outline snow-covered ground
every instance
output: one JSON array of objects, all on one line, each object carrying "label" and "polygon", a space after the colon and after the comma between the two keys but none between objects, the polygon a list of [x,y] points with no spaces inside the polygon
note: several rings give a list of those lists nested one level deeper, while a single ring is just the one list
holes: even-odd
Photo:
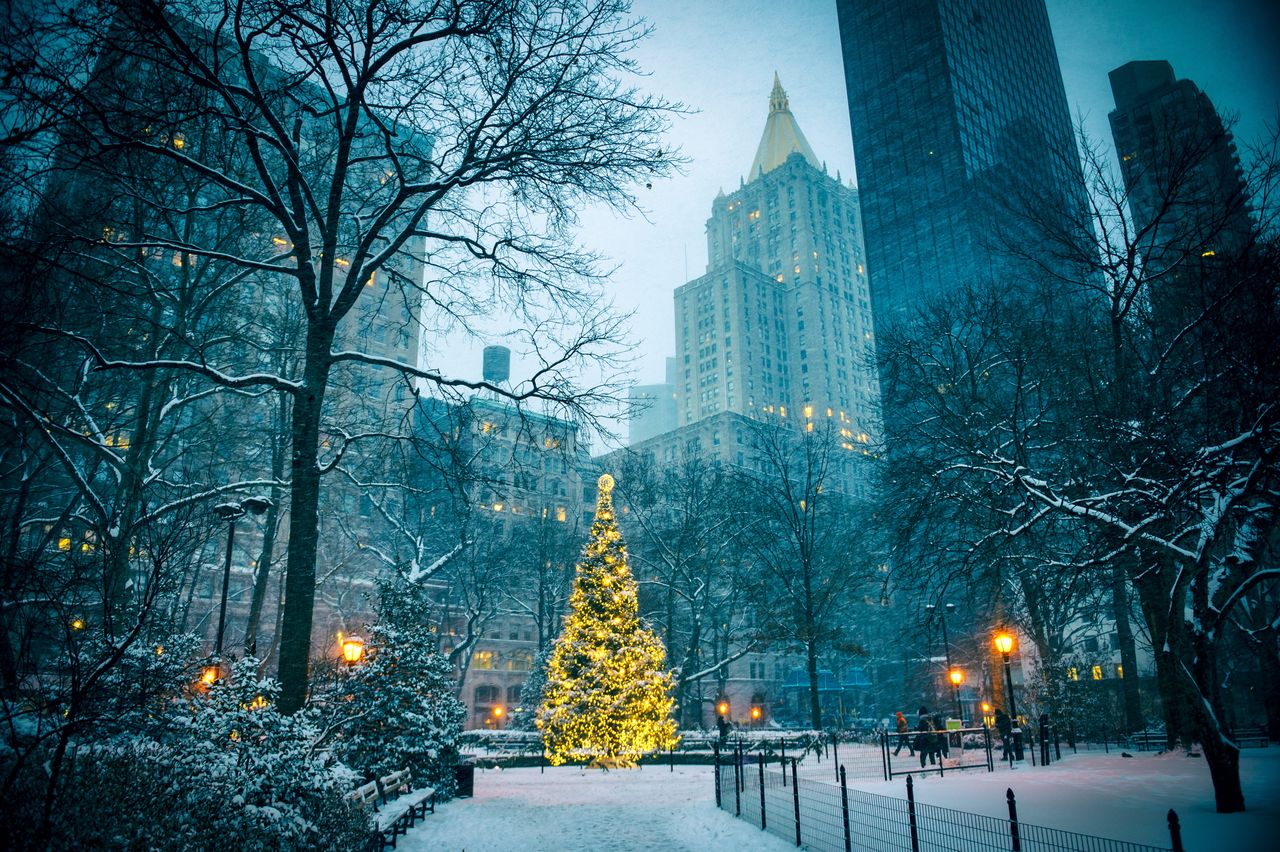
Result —
[{"label": "snow-covered ground", "polygon": [[[1276,836],[1280,831],[1280,748],[1243,749],[1240,768],[1248,811],[1242,814],[1216,814],[1208,769],[1203,757],[1189,757],[1181,751],[1167,754],[1137,753],[1127,759],[1117,751],[1064,754],[1064,760],[1044,768],[1021,764],[1011,772],[1006,765],[994,773],[977,770],[916,778],[916,798],[923,803],[1005,818],[1008,814],[1004,791],[1013,789],[1022,822],[1168,848],[1167,812],[1172,807],[1179,815],[1185,848],[1191,852],[1271,850],[1277,848]],[[891,781],[851,781],[849,786],[879,794],[905,797],[905,778]]]},{"label": "snow-covered ground", "polygon": [[[665,767],[653,766],[640,770],[604,772],[577,768],[489,770],[476,772],[475,798],[450,801],[408,834],[399,847],[410,852],[478,852],[516,848],[529,852],[544,850],[773,850],[795,847],[715,808],[710,766],[676,766],[674,774]],[[1185,848],[1193,852],[1271,850],[1280,827],[1280,748],[1245,750],[1241,763],[1248,813],[1216,815],[1205,760],[1177,753],[1166,755],[1079,754],[1047,767],[1002,768],[994,774],[979,770],[918,778],[915,791],[920,802],[1006,818],[1005,789],[1013,787],[1023,822],[1168,848],[1167,810],[1174,807],[1182,822]],[[884,795],[905,796],[904,779],[887,782],[850,781],[850,786]],[[830,767],[825,760],[819,768],[810,757],[801,773],[822,778]]]},{"label": "snow-covered ground", "polygon": [[674,852],[707,852],[713,850],[777,852],[796,848],[715,807],[712,771],[710,766],[677,766],[672,773],[666,767],[650,766],[643,769],[606,771],[564,767],[547,769],[544,775],[536,768],[476,771],[475,798],[454,800],[437,808],[437,812],[408,833],[398,847],[405,852],[483,852],[490,850],[592,850],[596,852],[631,852],[635,850],[670,850]]}]

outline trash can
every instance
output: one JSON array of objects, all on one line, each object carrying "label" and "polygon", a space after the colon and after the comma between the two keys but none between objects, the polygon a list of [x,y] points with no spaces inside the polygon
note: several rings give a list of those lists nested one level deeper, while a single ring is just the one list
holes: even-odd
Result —
[{"label": "trash can", "polygon": [[456,789],[455,796],[460,797],[472,797],[474,792],[475,763],[468,761],[463,761],[455,765],[455,777]]}]

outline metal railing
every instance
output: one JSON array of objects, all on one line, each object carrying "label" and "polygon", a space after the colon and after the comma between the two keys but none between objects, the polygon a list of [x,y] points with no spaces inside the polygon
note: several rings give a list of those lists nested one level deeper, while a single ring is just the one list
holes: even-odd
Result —
[{"label": "metal railing", "polygon": [[[937,772],[944,776],[946,772],[978,768],[993,772],[994,766],[992,738],[990,729],[985,727],[932,732],[918,732],[910,734],[884,733],[881,740],[883,763],[883,776],[885,780],[904,775]],[[902,748],[908,748],[908,756],[904,759],[899,755]]]},{"label": "metal railing", "polygon": [[901,799],[849,789],[843,770],[837,784],[798,775],[795,759],[779,771],[766,765],[763,754],[751,760],[735,750],[732,758],[715,766],[715,789],[717,806],[789,842],[820,852],[850,852],[854,849],[875,852],[1109,852],[1183,852],[1176,812],[1168,811],[1171,847],[1158,847],[1022,823],[1018,820],[1013,790],[1007,790],[1008,820],[915,802],[913,777],[907,776],[907,798]]}]

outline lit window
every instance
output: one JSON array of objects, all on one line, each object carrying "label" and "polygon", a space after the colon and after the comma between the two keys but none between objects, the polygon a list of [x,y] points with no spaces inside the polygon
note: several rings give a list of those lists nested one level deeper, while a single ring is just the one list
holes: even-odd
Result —
[{"label": "lit window", "polygon": [[565,507],[560,506],[556,508],[556,517],[557,521],[563,523],[567,521],[567,511]]},{"label": "lit window", "polygon": [[1069,680],[1074,681],[1079,681],[1079,673],[1077,667],[1069,667],[1067,673]]},{"label": "lit window", "polygon": [[1124,670],[1122,664],[1116,664],[1115,669],[1116,677],[1122,679],[1124,676]]},{"label": "lit window", "polygon": [[805,405],[803,411],[804,417],[808,418],[812,417],[813,409],[811,405]]},{"label": "lit window", "polygon": [[61,537],[58,541],[58,550],[65,552],[70,552],[72,548],[72,542],[70,537]]},{"label": "lit window", "polygon": [[479,670],[492,670],[494,662],[493,652],[489,651],[479,651],[475,653],[473,660],[473,667]]},{"label": "lit window", "polygon": [[1091,671],[1092,675],[1092,679],[1096,681],[1103,679],[1103,668],[1099,665],[1093,665]]}]

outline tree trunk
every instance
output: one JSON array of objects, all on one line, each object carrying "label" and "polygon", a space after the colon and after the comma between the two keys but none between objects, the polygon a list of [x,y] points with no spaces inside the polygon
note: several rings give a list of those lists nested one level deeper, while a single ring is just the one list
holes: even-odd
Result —
[{"label": "tree trunk", "polygon": [[293,399],[290,514],[290,533],[287,554],[278,674],[281,685],[279,707],[286,715],[295,712],[305,704],[309,679],[309,665],[315,593],[315,566],[318,542],[318,508],[321,479],[318,458],[322,409],[329,372],[332,332],[321,323],[313,322],[307,333],[307,348],[303,385]]},{"label": "tree trunk", "polygon": [[807,665],[810,688],[810,709],[813,731],[822,730],[821,710],[819,682],[817,641],[810,637],[806,642]]},{"label": "tree trunk", "polygon": [[1138,679],[1136,650],[1131,622],[1127,580],[1124,560],[1118,560],[1112,569],[1112,600],[1123,674],[1121,681],[1126,733],[1145,728]]},{"label": "tree trunk", "polygon": [[[272,486],[271,493],[272,504],[266,514],[262,545],[255,574],[251,603],[244,634],[243,647],[246,656],[256,656],[260,621],[270,577],[270,568],[274,555],[274,549],[281,511],[280,504],[281,488]],[[279,479],[279,473],[273,470],[273,474]]]}]

